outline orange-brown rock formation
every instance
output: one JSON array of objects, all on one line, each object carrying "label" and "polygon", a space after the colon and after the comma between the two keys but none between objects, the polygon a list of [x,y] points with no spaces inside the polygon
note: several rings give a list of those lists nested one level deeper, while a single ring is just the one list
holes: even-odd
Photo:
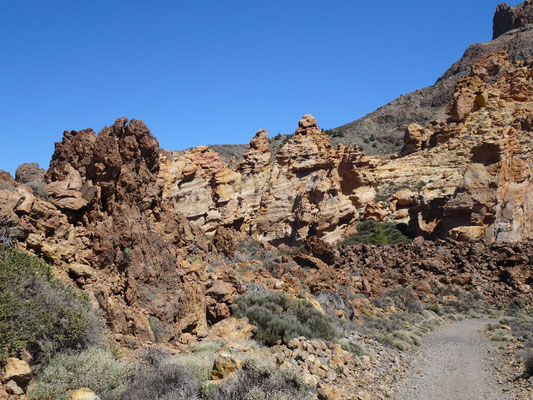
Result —
[{"label": "orange-brown rock formation", "polygon": [[[42,194],[14,181],[9,174],[0,174],[0,212],[21,229],[20,245],[46,258],[65,279],[70,279],[89,293],[92,300],[105,311],[120,341],[176,340],[183,332],[205,336],[208,325],[228,317],[231,298],[242,290],[232,270],[208,268],[205,262],[218,250],[230,258],[235,252],[235,237],[247,237],[274,244],[299,244],[313,237],[332,244],[354,231],[360,218],[408,223],[413,233],[429,238],[450,237],[465,241],[480,238],[495,242],[515,242],[532,238],[533,89],[532,62],[512,62],[504,52],[489,55],[474,66],[471,76],[459,81],[449,108],[450,120],[408,127],[402,156],[385,159],[365,155],[356,148],[341,146],[334,149],[311,115],[302,117],[293,136],[272,159],[266,131],[258,131],[241,163],[231,168],[217,153],[204,146],[181,152],[163,151],[142,121],[121,118],[98,134],[91,130],[66,132],[54,152]],[[303,256],[301,261],[321,270],[327,269],[334,255],[323,251],[319,257]],[[163,321],[164,331],[155,333],[150,321]],[[308,240],[310,250],[323,246]],[[290,290],[289,278],[278,281]]]}]

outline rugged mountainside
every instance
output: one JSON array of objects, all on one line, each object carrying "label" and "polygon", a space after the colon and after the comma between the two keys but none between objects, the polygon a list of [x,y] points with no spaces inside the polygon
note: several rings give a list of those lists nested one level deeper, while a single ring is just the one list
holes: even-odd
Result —
[{"label": "rugged mountainside", "polygon": [[[18,167],[15,179],[0,169],[0,247],[14,245],[46,260],[60,279],[83,290],[95,306],[104,312],[114,341],[127,351],[160,342],[176,352],[193,353],[192,343],[223,340],[227,351],[264,354],[248,342],[270,311],[295,317],[277,303],[262,311],[254,324],[236,312],[241,299],[286,302],[300,299],[299,311],[327,330],[342,329],[342,335],[274,340],[266,353],[280,370],[295,367],[319,399],[379,398],[390,398],[392,383],[406,367],[399,350],[416,346],[419,336],[458,313],[481,310],[473,298],[500,308],[516,301],[533,302],[533,169],[533,39],[526,25],[533,2],[528,0],[520,7],[499,6],[495,21],[499,34],[493,42],[475,45],[434,86],[404,97],[357,122],[357,134],[388,132],[377,140],[395,142],[402,126],[402,148],[387,157],[366,154],[356,145],[336,144],[337,138],[324,133],[311,115],[302,116],[293,135],[273,145],[265,130],[258,130],[240,160],[225,161],[213,148],[202,146],[182,151],[165,150],[141,120],[120,118],[97,134],[92,129],[66,132],[55,148],[48,171],[30,163]],[[407,244],[335,246],[371,221],[402,228],[413,240]],[[220,369],[211,361],[215,383],[242,366],[225,354],[221,354]],[[13,389],[0,373],[0,392]],[[355,344],[364,342],[372,358]]]},{"label": "rugged mountainside", "polygon": [[[169,341],[184,333],[205,334],[209,318],[213,323],[229,315],[227,300],[240,290],[230,272],[225,270],[215,276],[195,262],[216,256],[217,249],[226,252],[238,238],[249,237],[276,245],[298,245],[312,237],[335,243],[355,230],[359,219],[408,223],[413,234],[429,238],[450,236],[463,241],[483,238],[490,242],[516,242],[532,238],[532,202],[533,60],[512,62],[504,51],[484,58],[475,65],[470,76],[459,81],[448,109],[450,122],[434,121],[426,127],[410,125],[405,134],[405,144],[400,157],[388,159],[367,155],[350,146],[332,147],[328,138],[309,114],[301,119],[294,136],[283,146],[272,161],[266,130],[257,132],[242,162],[231,168],[214,152],[204,146],[183,152],[163,151],[142,121],[121,118],[97,135],[91,130],[65,132],[62,142],[57,144],[39,196],[34,186],[19,184],[6,175],[0,194],[0,209],[21,231],[19,238],[21,245],[47,259],[63,274],[85,289],[107,314],[115,332],[143,340],[154,340],[148,318],[155,317],[166,325],[163,337]],[[322,265],[307,258],[311,265]]]},{"label": "rugged mountainside", "polygon": [[272,161],[266,131],[260,131],[252,141],[243,161],[235,167],[227,166],[216,153],[204,147],[177,153],[167,152],[162,158],[163,199],[206,233],[211,235],[220,224],[248,234],[256,239],[273,243],[297,244],[309,236],[316,236],[330,243],[336,242],[354,230],[355,223],[361,218],[409,223],[412,233],[430,238],[450,236],[462,240],[484,237],[490,240],[517,241],[531,237],[531,156],[531,118],[532,106],[531,62],[512,62],[507,54],[503,51],[483,58],[473,67],[471,75],[458,81],[448,108],[450,122],[432,121],[425,127],[413,124],[406,129],[402,156],[384,160],[378,156],[367,156],[355,147],[343,146],[333,149],[329,137],[320,130],[312,116],[303,116],[294,135]]},{"label": "rugged mountainside", "polygon": [[[437,81],[434,85],[402,96],[360,119],[336,128],[335,132],[342,132],[345,137],[334,139],[335,143],[350,144],[356,144],[363,147],[368,154],[386,154],[398,151],[401,144],[401,138],[406,127],[410,124],[415,123],[423,125],[434,119],[444,119],[447,104],[451,100],[456,82],[469,74],[473,65],[480,59],[491,53],[505,50],[512,60],[525,60],[533,57],[533,32],[528,24],[532,24],[533,2],[527,1],[516,7],[510,7],[504,4],[498,6],[494,19],[494,40],[484,43],[477,43],[470,46],[465,52],[462,58],[450,67]],[[366,143],[371,136],[375,137],[378,144],[375,148]]]},{"label": "rugged mountainside", "polygon": [[[384,155],[398,152],[401,148],[403,134],[407,126],[414,123],[424,125],[433,120],[446,118],[446,107],[452,96],[457,81],[469,75],[473,65],[480,59],[491,53],[505,50],[512,60],[526,60],[533,57],[533,30],[531,29],[533,21],[533,3],[529,0],[515,7],[509,7],[504,3],[498,6],[494,18],[494,36],[491,42],[473,44],[465,52],[462,58],[452,65],[433,85],[402,96],[357,120],[333,129],[332,145],[358,145],[367,154],[377,154]],[[211,148],[220,153],[225,160],[235,157],[239,160],[245,150],[245,145],[218,145]],[[277,151],[278,143],[272,142],[273,155]]]}]

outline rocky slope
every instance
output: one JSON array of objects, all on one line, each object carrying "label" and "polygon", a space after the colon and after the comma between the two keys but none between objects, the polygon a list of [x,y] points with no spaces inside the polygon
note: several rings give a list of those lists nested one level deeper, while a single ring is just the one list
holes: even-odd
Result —
[{"label": "rocky slope", "polygon": [[[335,132],[342,132],[345,137],[335,139],[334,143],[351,144],[356,144],[363,147],[368,154],[386,154],[398,151],[401,145],[401,139],[403,132],[408,125],[414,123],[424,125],[435,119],[444,119],[446,115],[446,106],[451,99],[456,82],[469,74],[472,67],[477,61],[491,53],[505,50],[512,60],[525,60],[533,57],[533,32],[530,27],[533,4],[530,0],[516,7],[510,7],[504,4],[498,6],[494,19],[494,38],[491,42],[473,44],[465,52],[462,58],[450,67],[433,85],[402,96],[360,119],[336,128]],[[374,147],[364,142],[374,135],[378,146]]]},{"label": "rocky slope", "polygon": [[[387,157],[365,154],[356,146],[335,145],[310,114],[298,121],[295,133],[273,154],[266,130],[258,131],[240,160],[228,162],[206,145],[180,152],[162,149],[143,121],[120,118],[97,134],[92,129],[65,132],[46,171],[31,163],[19,167],[15,178],[0,170],[0,244],[18,246],[47,260],[61,279],[83,290],[105,315],[116,342],[129,350],[160,341],[180,351],[189,351],[187,345],[196,341],[223,339],[231,343],[252,337],[256,329],[245,319],[237,320],[232,310],[239,295],[249,292],[282,292],[293,298],[304,298],[342,324],[346,338],[358,337],[375,350],[376,359],[354,358],[336,344],[302,339],[272,348],[278,366],[296,365],[321,398],[351,398],[347,386],[376,387],[376,398],[387,398],[387,388],[375,383],[391,381],[381,361],[397,372],[405,368],[395,353],[371,337],[360,338],[354,330],[392,315],[403,319],[412,300],[438,309],[442,305],[456,311],[468,306],[458,297],[478,294],[498,308],[518,297],[532,302],[533,178],[533,58],[521,60],[530,54],[530,31],[515,28],[487,44],[474,46],[431,90],[449,90],[449,101],[437,93],[429,107],[443,118],[405,126],[400,153]],[[404,225],[414,239],[412,243],[389,246],[362,245],[337,249],[334,244],[356,232],[362,219]],[[322,353],[337,357],[334,368],[321,360]],[[390,296],[399,297],[404,307],[400,313]],[[519,15],[532,4],[527,1],[522,8],[510,10]],[[385,117],[382,127],[399,122]],[[436,315],[425,313],[424,318],[435,323]],[[389,331],[383,341],[399,338]],[[407,98],[404,108],[413,109]],[[407,328],[416,323],[402,321]]]},{"label": "rocky slope", "polygon": [[[495,13],[493,26],[494,36],[492,41],[473,44],[466,50],[462,58],[455,63],[431,86],[407,94],[398,98],[367,115],[357,120],[333,129],[331,140],[333,146],[341,145],[356,145],[363,149],[366,154],[377,154],[384,155],[398,152],[401,148],[403,134],[408,125],[413,124],[425,125],[432,120],[446,118],[446,107],[452,96],[457,81],[468,75],[476,62],[491,53],[505,50],[512,60],[526,60],[533,57],[533,33],[531,29],[533,21],[533,3],[529,0],[515,7],[510,7],[504,3],[499,5]],[[245,150],[245,145],[213,146],[227,162],[234,156],[238,161]],[[277,143],[272,143],[273,155],[278,150]]]},{"label": "rocky slope", "polygon": [[246,233],[256,239],[273,243],[299,244],[308,236],[317,236],[333,244],[353,231],[359,218],[408,223],[413,234],[428,237],[453,237],[464,241],[483,237],[493,241],[517,241],[531,237],[530,221],[532,217],[530,192],[531,182],[531,114],[533,110],[531,62],[514,61],[503,51],[483,58],[474,65],[469,76],[458,81],[447,109],[449,122],[435,120],[425,126],[410,124],[404,133],[404,146],[399,156],[384,160],[378,156],[367,156],[356,148],[343,146],[332,147],[329,136],[323,133],[312,116],[303,116],[295,133],[272,160],[266,131],[258,132],[242,162],[234,167],[227,164],[214,152],[204,146],[183,152],[165,152],[161,159],[161,178],[164,182],[163,201],[183,214],[209,236],[221,225]]},{"label": "rocky slope", "polygon": [[[231,256],[234,241],[247,237],[274,244],[299,244],[314,236],[332,244],[354,231],[359,218],[409,223],[413,234],[429,238],[450,236],[463,241],[483,238],[490,242],[516,242],[531,238],[531,168],[533,97],[532,62],[512,62],[505,52],[490,55],[475,65],[471,75],[458,82],[449,109],[450,123],[434,121],[425,128],[412,124],[406,131],[402,157],[386,160],[366,155],[355,148],[340,146],[335,150],[312,116],[302,118],[294,135],[272,161],[266,131],[258,131],[241,163],[232,168],[205,146],[182,152],[163,151],[142,121],[120,119],[97,135],[91,130],[65,132],[62,143],[57,143],[41,196],[32,187],[15,182],[7,175],[0,193],[0,210],[20,232],[16,235],[22,246],[44,257],[62,274],[90,293],[94,302],[104,310],[121,340],[155,340],[150,318],[160,320],[166,328],[161,334],[164,340],[172,340],[185,333],[205,335],[208,324],[229,316],[228,300],[241,290],[228,269],[215,274],[207,272],[204,262],[216,256],[217,249]],[[302,255],[304,262],[325,266]]]}]

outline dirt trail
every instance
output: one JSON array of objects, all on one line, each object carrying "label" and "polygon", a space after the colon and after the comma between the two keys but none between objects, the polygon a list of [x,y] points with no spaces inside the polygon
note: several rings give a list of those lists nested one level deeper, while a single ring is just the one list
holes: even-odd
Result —
[{"label": "dirt trail", "polygon": [[480,334],[480,329],[492,320],[466,320],[447,325],[441,330],[427,336],[424,341],[423,347],[414,362],[412,372],[400,386],[395,399],[402,400],[499,400],[510,398],[501,391],[492,369],[486,359],[489,355],[489,351],[492,344]]}]

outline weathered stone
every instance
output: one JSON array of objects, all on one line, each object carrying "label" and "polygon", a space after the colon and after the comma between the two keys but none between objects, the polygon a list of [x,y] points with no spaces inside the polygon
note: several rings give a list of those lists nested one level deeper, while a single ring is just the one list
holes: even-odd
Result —
[{"label": "weathered stone", "polygon": [[231,356],[230,354],[223,353],[219,354],[215,360],[212,373],[212,379],[222,379],[232,373],[237,371],[237,370],[241,369],[241,361]]},{"label": "weathered stone", "polygon": [[511,30],[524,27],[528,24],[533,24],[533,1],[527,0],[522,3],[514,7],[512,7],[504,3],[498,5],[494,16],[493,25],[493,40]]},{"label": "weathered stone", "polygon": [[29,382],[32,376],[32,372],[31,368],[27,362],[16,358],[11,357],[7,359],[6,364],[4,368],[4,374],[3,378],[4,382],[10,381],[11,380],[15,382],[20,386],[24,388]]},{"label": "weathered stone", "polygon": [[91,390],[87,388],[83,388],[76,390],[70,395],[69,400],[100,400],[100,397],[99,397]]},{"label": "weathered stone", "polygon": [[46,173],[45,169],[40,168],[39,164],[35,163],[25,163],[20,165],[17,169],[15,173],[15,180],[20,183],[24,184],[33,183],[40,183],[44,182],[44,178]]}]

